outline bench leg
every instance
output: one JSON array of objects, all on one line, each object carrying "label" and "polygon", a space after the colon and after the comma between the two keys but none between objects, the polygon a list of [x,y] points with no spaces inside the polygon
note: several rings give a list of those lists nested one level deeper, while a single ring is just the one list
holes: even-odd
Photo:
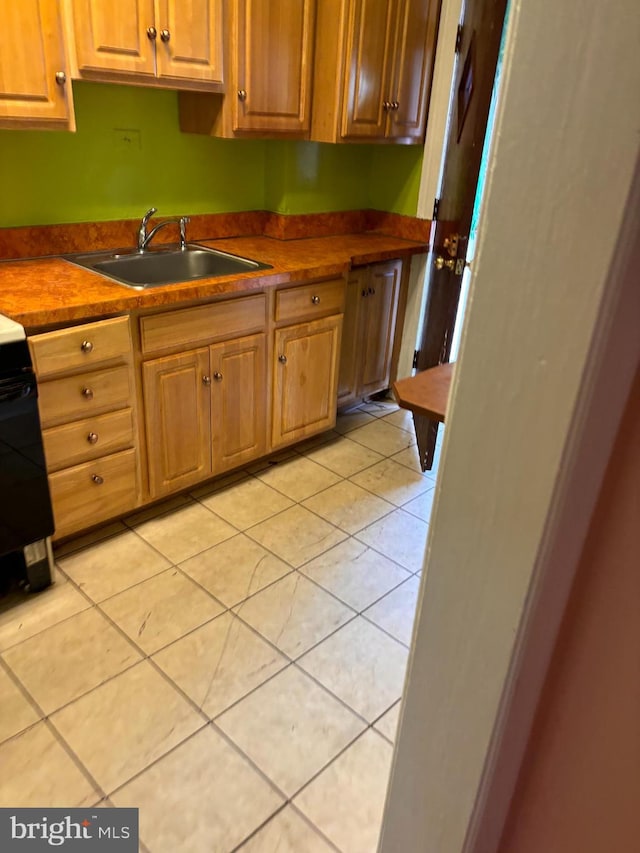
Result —
[{"label": "bench leg", "polygon": [[435,420],[432,420],[423,415],[413,413],[414,426],[418,448],[420,463],[423,472],[432,469],[438,432],[439,422]]}]

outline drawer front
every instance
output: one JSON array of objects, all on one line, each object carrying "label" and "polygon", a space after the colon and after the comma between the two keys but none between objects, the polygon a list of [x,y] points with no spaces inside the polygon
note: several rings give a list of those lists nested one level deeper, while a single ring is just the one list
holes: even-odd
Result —
[{"label": "drawer front", "polygon": [[40,416],[43,428],[49,427],[125,407],[130,405],[130,371],[127,365],[39,383],[38,387]]},{"label": "drawer front", "polygon": [[78,369],[92,369],[102,363],[113,361],[124,361],[129,360],[131,348],[128,317],[121,317],[42,334],[30,337],[29,342],[33,362],[38,379]]},{"label": "drawer front", "polygon": [[52,428],[43,431],[43,439],[48,471],[54,471],[68,467],[131,447],[133,443],[133,418],[132,409],[128,408]]},{"label": "drawer front", "polygon": [[345,294],[345,279],[339,278],[314,284],[302,285],[281,290],[276,293],[275,312],[275,322],[287,322],[314,318],[342,312],[344,308]]},{"label": "drawer front", "polygon": [[253,332],[263,331],[266,320],[266,298],[263,294],[180,310],[141,318],[140,323],[142,351],[146,354],[157,353],[180,347],[193,348],[217,340],[228,339]]},{"label": "drawer front", "polygon": [[56,539],[133,509],[137,505],[138,497],[136,478],[136,450],[130,449],[48,475],[54,515]]}]

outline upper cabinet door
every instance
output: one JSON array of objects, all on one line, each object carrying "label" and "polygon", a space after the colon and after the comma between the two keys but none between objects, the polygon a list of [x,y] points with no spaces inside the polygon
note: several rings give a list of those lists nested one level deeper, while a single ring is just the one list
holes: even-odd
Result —
[{"label": "upper cabinet door", "polygon": [[397,0],[352,0],[349,5],[347,28],[346,78],[342,127],[342,137],[379,138],[385,135],[387,120],[393,52],[393,39],[396,4]]},{"label": "upper cabinet door", "polygon": [[237,98],[237,109],[234,122],[234,130],[260,130],[300,134],[310,129],[311,81],[315,0],[237,0],[236,40],[237,92],[231,92],[226,96]]},{"label": "upper cabinet door", "polygon": [[157,69],[158,77],[208,81],[221,83],[223,79],[223,58],[222,0],[156,0],[157,54]]},{"label": "upper cabinet door", "polygon": [[388,135],[395,138],[423,139],[426,127],[427,108],[430,92],[438,17],[440,4],[434,0],[400,0],[398,7],[396,47],[393,66],[394,70],[391,86]]},{"label": "upper cabinet door", "polygon": [[153,0],[72,0],[77,62],[80,72],[102,71],[106,70],[155,77],[155,50],[154,46],[156,27]]},{"label": "upper cabinet door", "polygon": [[3,4],[3,18],[0,30],[0,127],[30,127],[60,129],[73,127],[71,82],[67,70],[57,0],[22,0]]}]

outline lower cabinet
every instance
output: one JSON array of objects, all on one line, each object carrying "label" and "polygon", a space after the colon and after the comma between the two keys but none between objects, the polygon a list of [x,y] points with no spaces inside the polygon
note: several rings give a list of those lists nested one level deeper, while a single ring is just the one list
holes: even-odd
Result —
[{"label": "lower cabinet", "polygon": [[340,349],[342,318],[342,314],[282,328],[276,330],[273,375],[273,416],[272,447],[277,448],[330,428],[335,424],[336,413],[337,367]]},{"label": "lower cabinet", "polygon": [[348,279],[344,323],[344,342],[341,355],[338,382],[338,406],[344,406],[389,387],[398,321],[398,310],[403,268],[401,259],[354,269]]},{"label": "lower cabinet", "polygon": [[186,352],[146,361],[142,369],[150,496],[154,499],[186,487],[249,461],[266,453],[266,337],[262,333]]}]

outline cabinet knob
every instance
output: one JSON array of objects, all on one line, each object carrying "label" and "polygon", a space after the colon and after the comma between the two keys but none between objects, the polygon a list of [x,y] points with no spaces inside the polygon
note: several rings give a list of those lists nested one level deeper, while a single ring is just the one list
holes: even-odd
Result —
[{"label": "cabinet knob", "polygon": [[320,303],[320,297],[316,295],[313,295],[311,298],[311,302],[316,305]]},{"label": "cabinet knob", "polygon": [[242,89],[239,89],[237,93],[238,98],[239,100],[244,102],[246,100],[247,94],[246,90]]},{"label": "cabinet knob", "polygon": [[202,381],[205,386],[210,386],[212,381],[210,376],[206,375],[202,376]]},{"label": "cabinet knob", "polygon": [[218,382],[222,381],[223,377],[223,375],[219,372],[215,371],[213,375],[213,378]]},{"label": "cabinet knob", "polygon": [[92,352],[93,348],[93,344],[91,341],[85,340],[84,340],[81,345],[81,349],[83,353],[88,353]]},{"label": "cabinet knob", "polygon": [[151,26],[147,28],[147,35],[148,39],[152,41],[156,39],[157,37],[157,31],[155,27]]},{"label": "cabinet knob", "polygon": [[393,101],[391,104],[391,110],[393,111],[397,111],[399,108],[399,102],[397,101]]},{"label": "cabinet knob", "polygon": [[455,267],[455,261],[452,259],[446,259],[439,255],[435,257],[434,263],[437,270],[441,270],[446,267],[448,270],[453,271]]},{"label": "cabinet knob", "polygon": [[97,474],[93,474],[91,478],[94,484],[99,485],[103,484],[105,482],[104,481],[103,477]]},{"label": "cabinet knob", "polygon": [[171,35],[169,30],[165,28],[161,30],[160,34],[161,40],[165,43],[169,42]]},{"label": "cabinet knob", "polygon": [[368,295],[375,295],[375,289],[371,287],[369,288],[368,289]]},{"label": "cabinet knob", "polygon": [[57,84],[63,86],[66,82],[66,73],[63,71],[58,71],[55,75],[55,80]]},{"label": "cabinet knob", "polygon": [[283,354],[282,354],[278,356],[278,359],[280,363],[285,364],[287,363],[287,357]]},{"label": "cabinet knob", "polygon": [[98,439],[98,434],[94,432],[90,432],[87,436],[87,440],[89,443],[93,445],[97,443]]},{"label": "cabinet knob", "polygon": [[368,294],[367,290],[365,289],[363,289],[362,292],[362,297],[366,297]]},{"label": "cabinet knob", "polygon": [[390,101],[385,101],[387,100],[383,101],[383,109],[384,111],[388,111],[390,110],[392,106]]},{"label": "cabinet knob", "polygon": [[94,395],[94,393],[92,389],[88,387],[83,387],[81,393],[84,398],[88,400],[89,400],[93,399]]}]

